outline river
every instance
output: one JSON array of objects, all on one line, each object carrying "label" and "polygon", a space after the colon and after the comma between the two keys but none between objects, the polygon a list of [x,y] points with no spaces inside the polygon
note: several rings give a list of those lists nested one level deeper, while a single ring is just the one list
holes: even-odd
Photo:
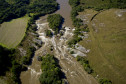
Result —
[{"label": "river", "polygon": [[[36,25],[38,26],[38,30],[37,33],[39,34],[39,38],[45,43],[42,47],[35,52],[35,56],[33,58],[32,64],[29,66],[27,71],[21,73],[21,76],[20,76],[22,84],[40,84],[39,81],[39,77],[42,72],[41,71],[41,62],[37,61],[36,57],[38,56],[42,56],[46,54],[47,53],[54,54],[55,56],[59,61],[59,63],[61,67],[63,72],[64,72],[68,82],[70,83],[68,84],[97,84],[96,80],[90,75],[86,74],[88,73],[84,71],[82,66],[77,62],[76,61],[74,57],[76,57],[78,55],[86,56],[87,50],[83,47],[79,45],[77,45],[77,46],[81,47],[76,49],[74,49],[68,48],[67,44],[66,43],[73,35],[73,31],[75,30],[72,25],[72,22],[70,16],[71,8],[69,4],[68,5],[68,0],[57,0],[58,4],[59,2],[60,9],[54,13],[61,14],[65,20],[63,26],[65,27],[64,30],[64,35],[59,37],[55,36],[55,35],[51,38],[46,37],[44,29],[49,29],[47,21],[47,15],[42,17],[40,17],[40,19],[36,21]],[[71,50],[75,51],[75,54],[73,55],[69,54],[69,51]],[[49,51],[51,45],[54,48],[53,52]],[[80,50],[80,48],[82,49],[84,50],[82,51]]]},{"label": "river", "polygon": [[[21,76],[20,77],[22,84],[40,84],[38,78],[39,80],[39,77],[41,73],[41,62],[37,61],[36,57],[39,55],[41,56],[41,53],[40,52],[45,49],[41,48],[35,52],[35,56],[33,58],[32,64],[29,66],[27,71],[21,72]],[[54,13],[59,14],[61,14],[64,19],[64,24],[62,25],[66,26],[73,27],[72,24],[71,17],[70,19],[70,14],[71,8],[69,4],[68,5],[68,0],[57,0],[57,1],[59,4],[59,10],[58,10]],[[47,14],[46,16],[40,17],[38,24],[39,23],[43,23],[47,22]]]},{"label": "river", "polygon": [[[64,18],[64,23],[63,24],[64,26],[73,27],[72,22],[70,15],[71,11],[71,7],[68,2],[70,0],[57,0],[57,1],[59,4],[59,10],[58,10],[54,13],[59,14]],[[47,18],[48,15],[40,17],[40,18],[39,21],[40,19],[39,23],[47,22],[46,18]]]},{"label": "river", "polygon": [[68,2],[70,0],[57,0],[57,1],[60,5],[60,10],[59,10],[55,13],[61,14],[59,15],[63,16],[64,20],[64,25],[70,27],[68,26],[73,27],[72,22],[70,16],[71,8]]}]

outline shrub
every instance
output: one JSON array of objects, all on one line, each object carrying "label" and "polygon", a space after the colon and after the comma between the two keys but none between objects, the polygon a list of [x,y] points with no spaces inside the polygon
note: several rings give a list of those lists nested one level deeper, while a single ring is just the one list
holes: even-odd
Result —
[{"label": "shrub", "polygon": [[52,37],[53,33],[49,30],[45,30],[46,36],[51,37]]},{"label": "shrub", "polygon": [[89,74],[93,73],[93,68],[92,70],[89,64],[84,64],[84,68],[87,73]]},{"label": "shrub", "polygon": [[70,54],[74,54],[74,51],[70,51]]},{"label": "shrub", "polygon": [[112,84],[111,80],[105,79],[99,79],[99,83],[102,84]]},{"label": "shrub", "polygon": [[74,35],[73,39],[69,40],[67,44],[68,44],[69,47],[71,47],[76,44],[76,43],[81,41],[83,39],[81,37],[75,36]]},{"label": "shrub", "polygon": [[85,9],[81,7],[83,6],[79,6],[80,2],[80,0],[69,0],[69,3],[72,7],[71,16],[72,22],[73,20],[73,25],[78,28],[81,26],[82,20],[78,18],[75,17],[79,14],[77,13],[80,12],[84,10]]},{"label": "shrub", "polygon": [[28,64],[29,61],[27,56],[23,56],[22,59],[22,64],[26,64],[24,65]]},{"label": "shrub", "polygon": [[21,60],[21,63],[26,65],[30,64],[31,60],[31,59],[33,56],[36,49],[35,47],[29,47],[27,50],[26,56],[23,56]]},{"label": "shrub", "polygon": [[37,56],[37,59],[38,61],[42,61],[42,57],[41,56]]},{"label": "shrub", "polygon": [[22,68],[20,64],[15,61],[13,61],[12,65],[13,63],[11,70],[12,74],[12,78],[15,82],[19,82],[21,80],[19,78],[21,71]]}]

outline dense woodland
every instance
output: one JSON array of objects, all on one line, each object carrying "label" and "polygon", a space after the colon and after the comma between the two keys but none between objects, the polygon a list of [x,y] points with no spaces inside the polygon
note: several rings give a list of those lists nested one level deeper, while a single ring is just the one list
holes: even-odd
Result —
[{"label": "dense woodland", "polygon": [[57,9],[58,5],[55,0],[0,0],[0,11],[1,9],[0,14],[0,23],[1,23],[5,21],[9,21],[9,20],[23,16],[26,14],[34,13],[35,14],[37,13],[42,14],[49,13],[53,12]]},{"label": "dense woodland", "polygon": [[59,32],[61,25],[63,21],[63,17],[59,14],[52,14],[54,15],[49,15],[47,19],[47,20],[49,23],[49,27],[53,30],[54,30],[56,34]]},{"label": "dense woodland", "polygon": [[4,75],[6,70],[8,70],[8,67],[12,65],[10,65],[11,61],[11,54],[10,56],[11,50],[8,49],[4,47],[0,46],[0,75]]},{"label": "dense woodland", "polygon": [[[11,20],[12,19],[20,17],[26,15],[24,14],[28,14],[30,16],[30,20],[28,22],[27,27],[27,31],[25,36],[22,41],[19,45],[19,46],[14,49],[8,49],[4,47],[0,46],[0,77],[4,78],[5,76],[7,78],[4,80],[8,82],[8,84],[21,84],[20,77],[19,79],[21,71],[27,70],[27,67],[25,67],[31,63],[31,59],[33,56],[36,49],[34,46],[30,46],[33,44],[34,44],[38,47],[40,47],[40,44],[33,42],[33,38],[37,38],[37,34],[35,33],[36,29],[37,28],[35,24],[35,20],[40,16],[47,14],[49,14],[57,10],[58,6],[58,5],[55,0],[0,0],[0,23]],[[26,55],[24,56],[21,55],[22,52],[20,52],[19,48],[24,48],[22,49],[26,50]],[[8,74],[6,76],[6,73],[10,73]],[[35,34],[30,34],[33,33]],[[3,75],[4,77],[2,77]]]},{"label": "dense woodland", "polygon": [[116,8],[120,8],[121,9],[126,8],[126,0],[80,0],[81,4],[84,8],[92,8],[97,11],[99,11],[105,9]]},{"label": "dense woodland", "polygon": [[42,66],[41,64],[42,68],[42,72],[43,72],[40,77],[39,79],[41,84],[62,84],[62,80],[61,82],[62,77],[62,73],[60,69],[56,59],[53,55],[47,54],[47,55],[42,57]]}]

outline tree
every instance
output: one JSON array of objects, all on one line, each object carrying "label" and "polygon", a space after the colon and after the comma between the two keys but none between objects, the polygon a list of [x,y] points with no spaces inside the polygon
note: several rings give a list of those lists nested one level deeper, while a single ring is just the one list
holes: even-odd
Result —
[{"label": "tree", "polygon": [[56,59],[53,55],[47,54],[46,56],[42,56],[42,72],[43,72],[40,77],[39,79],[41,84],[62,84],[61,77],[61,72],[60,67],[59,69],[57,62],[56,64]]},{"label": "tree", "polygon": [[49,27],[53,30],[54,30],[57,35],[58,31],[59,33],[60,27],[63,21],[63,17],[59,14],[52,14],[54,15],[49,15],[47,19],[47,20],[49,23]]},{"label": "tree", "polygon": [[11,64],[11,60],[10,53],[11,55],[11,50],[8,49],[0,45],[0,75],[4,75],[4,74],[8,69],[8,68]]},{"label": "tree", "polygon": [[105,79],[100,79],[99,82],[101,84],[112,84],[111,80]]},{"label": "tree", "polygon": [[46,34],[46,36],[51,37],[52,37],[53,33],[52,34],[51,30],[45,30]]}]

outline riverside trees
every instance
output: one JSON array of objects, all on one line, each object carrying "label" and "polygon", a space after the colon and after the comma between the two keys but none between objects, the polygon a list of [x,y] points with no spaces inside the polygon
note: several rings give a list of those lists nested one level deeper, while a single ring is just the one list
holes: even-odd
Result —
[{"label": "riverside trees", "polygon": [[49,15],[47,19],[47,20],[49,23],[49,27],[53,30],[54,30],[57,35],[58,31],[59,33],[60,27],[63,21],[63,17],[59,14],[52,14],[54,15]]},{"label": "riverside trees", "polygon": [[11,59],[10,61],[11,57],[10,56],[11,50],[7,49],[8,48],[2,47],[0,44],[0,75],[3,75],[4,74],[6,70],[8,70],[9,65],[11,64]]},{"label": "riverside trees", "polygon": [[[29,64],[30,64],[30,62],[35,50],[37,49],[31,44],[35,44],[32,37],[37,37],[37,35],[30,34],[32,33],[30,32],[36,31],[35,21],[39,16],[51,13],[57,10],[58,4],[57,5],[56,0],[0,0],[0,24],[6,21],[23,16],[26,14],[28,14],[30,17],[30,19],[28,23],[27,28],[26,35],[19,46],[15,48],[13,52],[12,51],[11,49],[8,49],[4,47],[0,46],[0,66],[1,64],[0,71],[0,76],[2,75],[8,79],[9,77],[9,80],[7,80],[8,84],[20,84],[20,78],[19,78],[21,70],[28,69],[25,66]],[[24,55],[23,56],[21,51],[20,53],[19,47],[25,50],[26,50],[26,54]],[[3,74],[4,73],[6,73],[7,69],[8,70],[7,74],[8,73],[13,75]]]},{"label": "riverside trees", "polygon": [[62,84],[61,75],[62,75],[61,72],[60,68],[59,68],[57,63],[56,60],[56,59],[53,55],[47,54],[47,55],[42,57],[42,66],[41,64],[42,68],[41,66],[42,70],[42,73],[39,79],[41,84]]}]

